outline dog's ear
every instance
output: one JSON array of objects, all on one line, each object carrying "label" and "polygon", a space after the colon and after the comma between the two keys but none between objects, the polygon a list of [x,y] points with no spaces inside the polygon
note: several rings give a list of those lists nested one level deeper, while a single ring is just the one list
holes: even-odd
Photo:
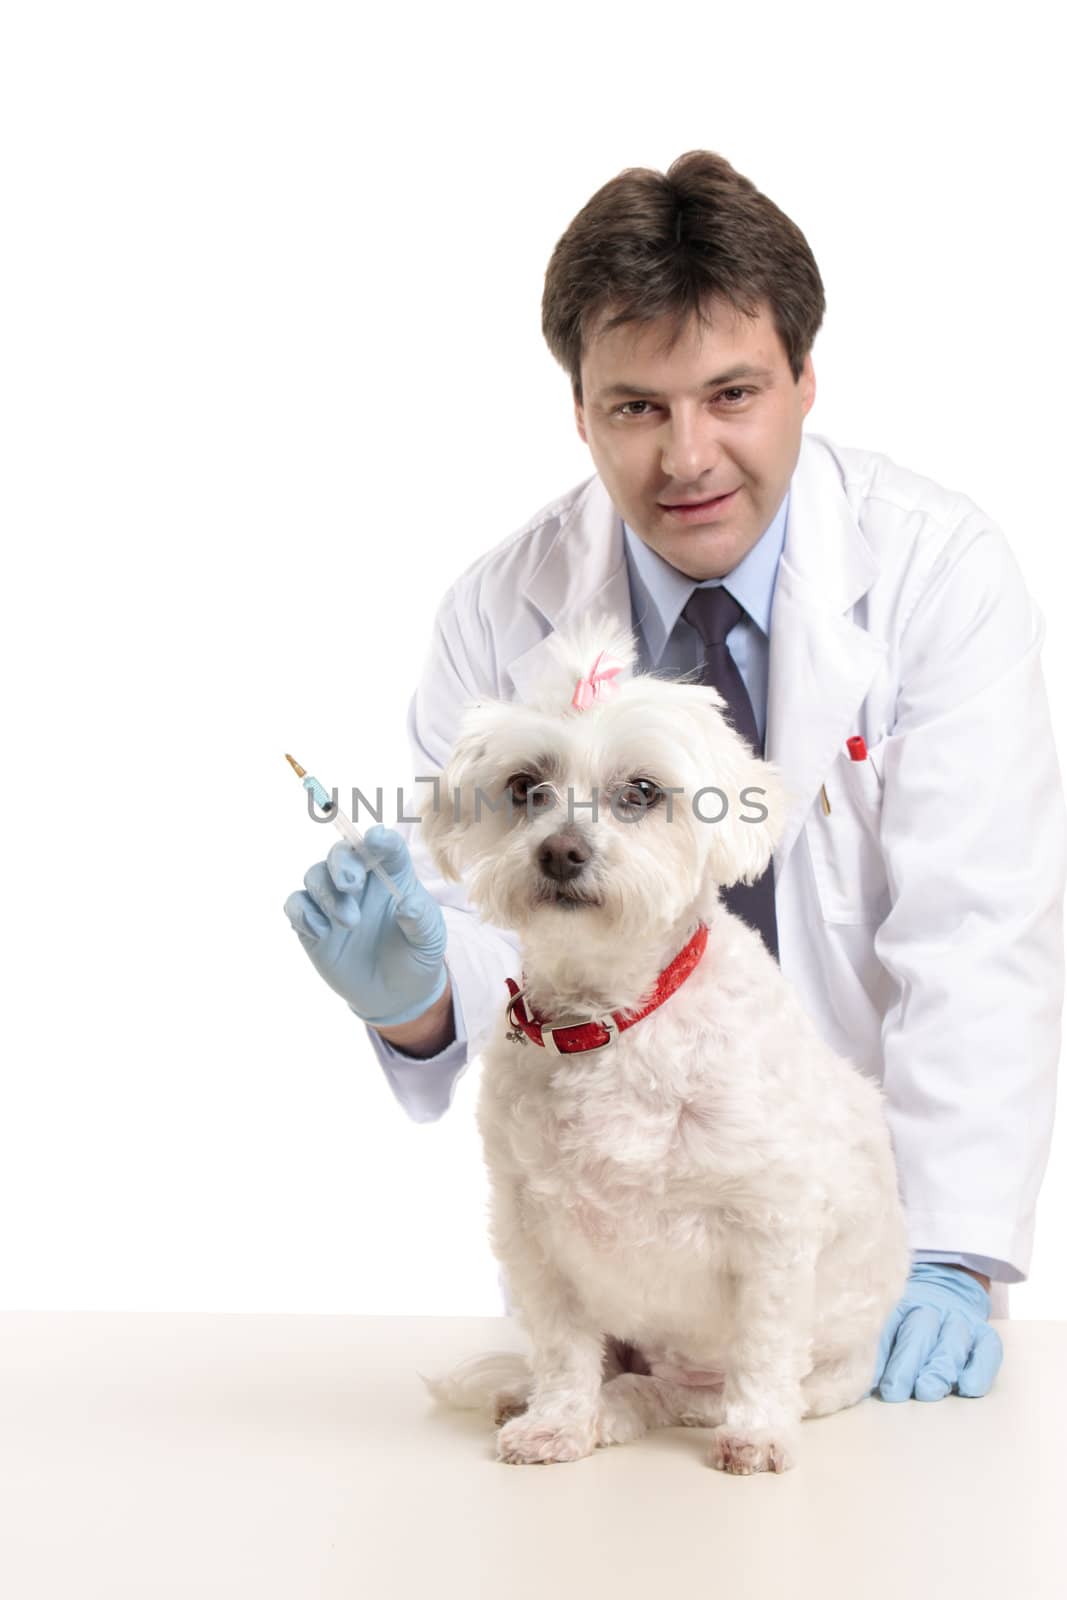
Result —
[{"label": "dog's ear", "polygon": [[766,871],[783,828],[784,791],[778,771],[770,763],[750,757],[747,772],[730,800],[730,811],[714,828],[714,837],[708,859],[709,870],[719,887],[755,882]]},{"label": "dog's ear", "polygon": [[766,871],[784,827],[786,796],[780,773],[775,766],[753,755],[748,744],[727,721],[720,710],[713,706],[705,713],[706,763],[708,794],[700,798],[697,815],[708,824],[710,839],[706,862],[707,873],[719,887],[755,882]]},{"label": "dog's ear", "polygon": [[464,843],[468,837],[471,802],[475,774],[486,755],[486,740],[479,730],[472,728],[461,733],[452,750],[446,766],[437,779],[419,812],[424,841],[438,870],[446,881],[459,881],[464,867]]}]

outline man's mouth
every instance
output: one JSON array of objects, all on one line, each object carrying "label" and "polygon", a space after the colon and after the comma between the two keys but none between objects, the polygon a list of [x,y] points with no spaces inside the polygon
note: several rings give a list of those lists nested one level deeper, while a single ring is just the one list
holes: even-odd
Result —
[{"label": "man's mouth", "polygon": [[660,507],[674,520],[684,523],[701,523],[713,521],[723,514],[732,504],[739,491],[739,487],[723,495],[706,499],[701,501],[668,502],[659,502]]}]

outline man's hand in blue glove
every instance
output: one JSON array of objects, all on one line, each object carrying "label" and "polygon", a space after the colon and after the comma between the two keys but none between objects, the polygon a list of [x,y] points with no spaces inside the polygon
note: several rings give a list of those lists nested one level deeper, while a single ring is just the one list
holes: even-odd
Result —
[{"label": "man's hand in blue glove", "polygon": [[872,1388],[886,1401],[941,1399],[957,1385],[960,1396],[977,1397],[987,1394],[1004,1358],[1001,1337],[988,1323],[991,1301],[985,1288],[970,1274],[952,1265],[925,1262],[913,1264],[903,1297],[889,1317],[881,1336]]},{"label": "man's hand in blue glove", "polygon": [[416,876],[405,840],[398,832],[376,824],[364,836],[369,857],[379,860],[402,893],[398,903],[375,874],[367,869],[351,845],[339,839],[325,859],[312,866],[304,877],[305,891],[290,895],[283,909],[317,971],[362,1019],[373,1026],[392,1026],[419,1018],[444,992],[449,978],[444,963],[446,928],[441,909]]}]

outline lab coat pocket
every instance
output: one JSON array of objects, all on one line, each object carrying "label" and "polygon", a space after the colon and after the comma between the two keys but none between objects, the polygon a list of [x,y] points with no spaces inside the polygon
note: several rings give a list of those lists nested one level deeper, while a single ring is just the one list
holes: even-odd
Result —
[{"label": "lab coat pocket", "polygon": [[844,747],[825,778],[824,787],[829,809],[828,814],[821,793],[816,798],[805,829],[823,919],[833,923],[863,924],[881,922],[890,908],[889,888],[880,838],[884,738],[870,748],[864,761],[854,761]]}]

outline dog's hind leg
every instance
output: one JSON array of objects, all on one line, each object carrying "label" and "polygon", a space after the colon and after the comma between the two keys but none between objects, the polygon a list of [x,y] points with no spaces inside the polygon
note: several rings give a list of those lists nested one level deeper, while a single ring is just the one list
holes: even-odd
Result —
[{"label": "dog's hind leg", "polygon": [[864,1349],[861,1353],[850,1352],[818,1364],[802,1381],[805,1417],[823,1416],[851,1406],[868,1396],[871,1391],[876,1358],[871,1350]]},{"label": "dog's hind leg", "polygon": [[648,1375],[628,1371],[603,1384],[600,1395],[597,1419],[596,1445],[600,1446],[629,1443],[654,1428],[676,1426],[714,1426],[723,1420],[723,1388],[691,1387]]},{"label": "dog's hind leg", "polygon": [[[606,1334],[602,1363],[602,1378],[604,1385],[623,1373],[649,1373],[650,1369],[640,1350],[633,1344]],[[526,1410],[533,1388],[532,1376],[529,1381],[500,1389],[492,1398],[491,1408],[497,1427]]]},{"label": "dog's hind leg", "polygon": [[494,1423],[498,1427],[508,1420],[525,1412],[533,1390],[532,1375],[528,1383],[499,1390],[491,1398],[490,1407]]}]

